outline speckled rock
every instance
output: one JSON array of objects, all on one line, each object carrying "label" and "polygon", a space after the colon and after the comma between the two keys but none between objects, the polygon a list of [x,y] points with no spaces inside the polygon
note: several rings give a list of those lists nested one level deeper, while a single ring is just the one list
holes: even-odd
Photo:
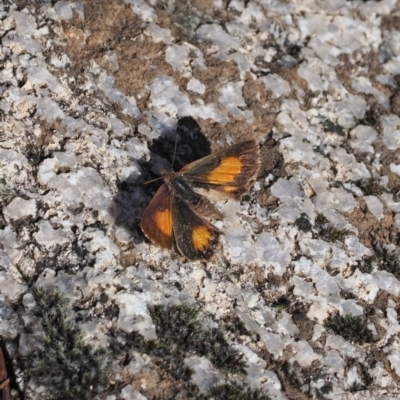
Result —
[{"label": "speckled rock", "polygon": [[[17,385],[26,398],[40,399],[52,389],[19,360],[40,345],[41,322],[35,313],[34,288],[58,289],[68,301],[71,318],[81,329],[83,342],[107,350],[112,368],[98,398],[109,399],[195,398],[225,385],[234,385],[278,399],[394,398],[400,394],[400,280],[400,127],[398,81],[400,74],[399,4],[397,0],[308,2],[256,1],[161,2],[142,0],[121,0],[93,3],[88,0],[31,3],[11,0],[0,6],[0,330],[12,359]],[[160,183],[143,184],[171,166],[178,129],[175,170],[217,149],[249,138],[259,142],[262,166],[251,191],[240,201],[213,199],[225,218],[213,222],[224,234],[216,254],[210,261],[190,261],[150,243],[140,229],[140,217]],[[201,315],[201,325],[209,333],[194,346],[185,335],[197,323],[195,317],[172,327],[155,310],[162,305],[177,313],[181,305],[189,305]],[[243,367],[235,369],[209,349],[216,337],[242,358]],[[168,342],[163,330],[174,332]]]}]

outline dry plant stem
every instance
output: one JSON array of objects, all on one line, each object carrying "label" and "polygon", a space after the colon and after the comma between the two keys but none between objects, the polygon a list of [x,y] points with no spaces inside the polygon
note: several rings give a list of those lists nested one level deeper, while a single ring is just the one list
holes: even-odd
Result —
[{"label": "dry plant stem", "polygon": [[1,346],[0,347],[0,389],[2,397],[3,400],[11,400],[10,390],[9,385],[10,380],[9,379],[7,373],[6,365],[3,353]]}]

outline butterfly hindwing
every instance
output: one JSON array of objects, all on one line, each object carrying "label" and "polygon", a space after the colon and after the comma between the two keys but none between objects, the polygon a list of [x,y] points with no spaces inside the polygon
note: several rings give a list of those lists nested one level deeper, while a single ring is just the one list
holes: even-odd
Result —
[{"label": "butterfly hindwing", "polygon": [[163,184],[158,190],[153,198],[145,210],[142,217],[141,224],[142,229],[146,236],[148,238],[159,246],[163,248],[171,249],[173,241],[173,227],[171,203],[171,194],[166,184]]},{"label": "butterfly hindwing", "polygon": [[172,209],[173,229],[175,233],[175,239],[177,247],[181,254],[189,259],[209,259],[212,255],[219,241],[220,231],[214,226],[195,212],[186,201],[175,195],[172,199]]},{"label": "butterfly hindwing", "polygon": [[194,187],[216,190],[236,199],[240,198],[242,194],[248,191],[251,181],[256,175],[260,166],[259,146],[255,141],[251,140],[235,144],[212,154],[185,166],[180,172]]}]

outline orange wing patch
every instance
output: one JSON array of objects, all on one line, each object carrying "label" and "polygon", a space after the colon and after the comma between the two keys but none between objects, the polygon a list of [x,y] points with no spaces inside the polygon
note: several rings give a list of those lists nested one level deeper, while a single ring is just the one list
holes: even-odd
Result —
[{"label": "orange wing patch", "polygon": [[164,235],[168,236],[172,236],[173,229],[172,226],[172,215],[170,209],[166,209],[162,211],[158,210],[155,215],[154,220],[155,223],[158,228]]},{"label": "orange wing patch", "polygon": [[192,238],[192,242],[197,251],[203,252],[209,245],[210,239],[212,238],[212,234],[211,233],[206,226],[202,225],[201,225],[192,229],[192,233],[191,234]]},{"label": "orange wing patch", "polygon": [[163,248],[171,248],[173,241],[173,225],[171,205],[171,194],[167,186],[164,183],[159,189],[145,210],[142,217],[141,224],[142,229],[146,237],[158,245]]},{"label": "orange wing patch", "polygon": [[223,189],[226,193],[233,193],[233,192],[237,191],[238,188],[235,186],[224,186]]},{"label": "orange wing patch", "polygon": [[235,180],[236,176],[240,174],[242,170],[243,164],[240,158],[235,156],[227,156],[221,160],[221,162],[218,167],[214,168],[207,176],[208,182],[216,184],[223,183],[232,182]]}]

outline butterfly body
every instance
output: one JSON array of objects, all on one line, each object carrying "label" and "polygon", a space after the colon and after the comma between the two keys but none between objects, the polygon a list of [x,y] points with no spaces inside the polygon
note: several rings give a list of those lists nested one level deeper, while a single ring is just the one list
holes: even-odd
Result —
[{"label": "butterfly body", "polygon": [[218,192],[224,196],[238,199],[248,190],[251,180],[257,174],[260,163],[258,146],[255,141],[246,141],[228,147],[187,165],[179,172],[172,171],[163,176],[164,183],[159,189],[145,210],[141,222],[143,232],[153,242],[161,247],[171,249],[175,240],[176,246],[181,254],[190,259],[209,259],[215,251],[222,232],[203,217],[214,218],[221,218],[222,216],[218,209],[198,191],[206,191]]}]

